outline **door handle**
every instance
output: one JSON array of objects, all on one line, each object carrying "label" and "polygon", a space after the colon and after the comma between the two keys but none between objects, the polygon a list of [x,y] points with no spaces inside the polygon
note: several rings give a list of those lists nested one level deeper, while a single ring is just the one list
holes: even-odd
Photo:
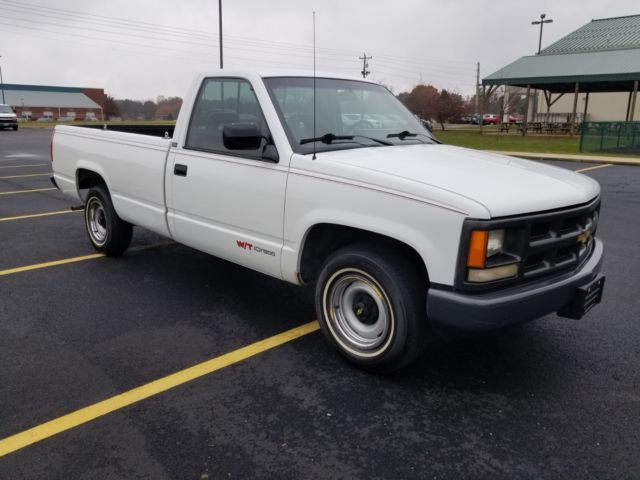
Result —
[{"label": "door handle", "polygon": [[187,165],[179,164],[175,164],[174,169],[174,175],[186,177],[187,175],[187,169],[188,169]]}]

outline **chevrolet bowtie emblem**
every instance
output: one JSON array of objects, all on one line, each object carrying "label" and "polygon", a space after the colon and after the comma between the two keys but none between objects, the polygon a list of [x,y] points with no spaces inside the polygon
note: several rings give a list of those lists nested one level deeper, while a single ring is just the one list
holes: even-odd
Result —
[{"label": "chevrolet bowtie emblem", "polygon": [[586,245],[589,241],[591,237],[591,232],[588,230],[584,230],[578,235],[577,239],[578,243],[580,243]]}]

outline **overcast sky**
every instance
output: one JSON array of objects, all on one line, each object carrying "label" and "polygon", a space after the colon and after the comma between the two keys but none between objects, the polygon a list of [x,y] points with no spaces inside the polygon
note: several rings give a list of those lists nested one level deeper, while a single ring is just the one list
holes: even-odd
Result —
[{"label": "overcast sky", "polygon": [[[593,19],[640,14],[639,0],[541,0],[537,1],[457,0],[223,0],[224,66],[230,68],[312,68],[312,11],[316,11],[317,69],[359,75],[363,63],[357,58],[365,52],[373,57],[369,62],[370,78],[391,86],[396,93],[409,89],[421,81],[467,94],[474,92],[476,62],[481,62],[481,76],[486,76],[522,56],[537,52],[539,28],[531,25],[543,12],[554,22],[544,26],[543,48]],[[6,83],[92,87],[103,88],[115,98],[154,99],[158,96],[183,96],[195,71],[218,69],[218,0],[104,0],[98,1],[76,0],[0,0],[0,66]]]}]

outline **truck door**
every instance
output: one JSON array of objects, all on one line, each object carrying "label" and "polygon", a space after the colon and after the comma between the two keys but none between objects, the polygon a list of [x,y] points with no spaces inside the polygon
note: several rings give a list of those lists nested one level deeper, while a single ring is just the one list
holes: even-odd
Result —
[{"label": "truck door", "polygon": [[[255,94],[248,80],[237,78],[205,78],[196,98],[184,143],[178,146],[169,162],[167,173],[167,201],[169,226],[176,240],[197,249],[281,278],[280,260],[283,241],[283,221],[287,168],[279,164],[268,127]],[[225,147],[223,139],[224,126],[248,127],[249,131],[258,131],[263,138],[257,148],[232,149]]]}]

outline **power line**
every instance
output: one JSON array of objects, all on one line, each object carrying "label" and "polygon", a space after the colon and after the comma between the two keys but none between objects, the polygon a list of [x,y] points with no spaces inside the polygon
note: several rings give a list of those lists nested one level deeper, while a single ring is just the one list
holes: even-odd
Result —
[{"label": "power line", "polygon": [[[115,17],[85,13],[79,13],[75,11],[44,6],[31,3],[17,2],[10,0],[0,0],[0,5],[4,8],[10,7],[33,14],[55,19],[71,21],[69,17],[80,19],[87,23],[96,24],[113,28],[126,29],[128,34],[132,30],[157,35],[169,35],[200,40],[217,47],[217,39],[215,34],[200,30],[180,28],[150,22],[146,22],[138,20],[134,21]],[[311,45],[277,41],[270,41],[232,35],[225,35],[226,42],[231,42],[241,45],[267,46],[288,51],[300,50],[308,54],[312,49]],[[409,63],[417,63],[431,65],[439,63],[444,64],[473,65],[473,62],[448,59],[429,59],[421,57],[406,57],[393,54],[380,53],[376,56],[392,61],[404,60]],[[352,57],[354,52],[350,50],[321,47],[324,56]],[[169,41],[161,38],[162,41]]]},{"label": "power line", "polygon": [[[79,30],[86,30],[92,33],[98,32],[113,36],[126,38],[131,37],[151,40],[155,40],[155,37],[146,35],[140,35],[133,33],[124,34],[101,29],[91,29],[80,27]],[[188,45],[196,45],[205,47],[209,49],[215,47],[215,42],[209,43],[194,42],[189,40],[185,41],[177,40],[172,40],[172,43],[178,42]],[[448,68],[444,69],[429,66],[427,68],[431,74],[437,72],[447,74],[460,75],[462,74]],[[370,73],[368,70],[368,60],[373,57],[365,55],[358,58],[363,61],[363,71],[361,72],[365,78]],[[253,48],[249,49],[232,45],[227,48],[238,50],[250,50],[253,52],[259,51],[265,53],[277,53],[270,50],[266,50]],[[53,22],[47,22],[40,20],[33,20],[32,23],[37,23],[57,27],[67,28],[65,24]],[[28,23],[28,20],[16,17],[6,16],[0,15],[0,17],[24,23]],[[405,70],[403,71],[415,72],[415,68],[405,68],[390,65],[391,68]],[[286,56],[296,56],[302,58],[307,58],[307,55],[288,52]],[[332,58],[331,61],[339,61],[351,63],[351,59]],[[134,44],[146,48],[156,48],[156,45]],[[16,26],[32,29],[37,27],[18,25],[13,24]],[[380,63],[384,65],[388,62],[395,62],[392,60],[388,60]],[[396,65],[407,65],[407,63],[400,61]],[[45,32],[55,33],[51,30],[41,29]],[[173,51],[184,51],[174,48],[169,48]],[[328,57],[319,53],[318,57]],[[91,38],[102,38],[94,35]],[[74,35],[79,36],[76,32],[69,35]],[[66,29],[64,34],[69,34]],[[111,38],[105,40],[111,41]],[[119,43],[130,44],[124,42]]]},{"label": "power line", "polygon": [[[181,58],[187,55],[192,58],[211,59],[211,50],[219,45],[219,41],[211,32],[173,27],[149,22],[135,21],[37,5],[30,3],[17,3],[11,0],[0,0],[0,8],[14,14],[32,16],[28,18],[0,14],[0,18],[9,19],[12,23],[0,22],[10,28],[80,38],[94,42],[109,42],[108,50],[114,50],[113,43],[145,50],[145,52],[133,52],[129,50],[119,50],[129,53],[151,54],[147,51],[161,51],[166,58]],[[234,55],[232,64],[244,60],[277,66],[291,65],[299,68],[307,66],[305,61],[312,46],[287,42],[270,41],[225,34],[225,46],[230,50],[266,53],[274,58],[252,58]],[[459,60],[432,59],[398,56],[381,53],[376,56],[382,67],[386,66],[396,73],[380,72],[399,78],[412,78],[397,72],[418,73],[417,70],[428,70],[430,78],[462,84],[459,79],[467,74],[462,72],[469,69],[473,63]],[[321,46],[318,61],[334,70],[349,70],[354,61],[352,51]],[[365,55],[359,58],[363,63],[362,76],[368,76],[368,60],[373,57]],[[200,47],[205,50],[176,48],[176,44]],[[134,39],[153,41],[153,45],[138,41]],[[170,51],[182,56],[169,57]],[[38,24],[53,28],[38,28]],[[104,28],[90,27],[86,25],[98,25]],[[82,21],[85,25],[77,25],[78,20]],[[300,63],[295,63],[296,57],[301,59]],[[285,60],[293,57],[294,63]],[[345,64],[336,68],[338,62]]]},{"label": "power line", "polygon": [[[143,51],[114,47],[109,44],[90,43],[83,42],[80,46],[90,46],[94,48],[100,48],[112,51],[117,51],[130,54],[149,55],[153,55],[158,57],[183,60],[188,59],[187,56],[191,56],[191,61],[206,61],[211,59],[210,53],[187,50],[171,49],[181,55],[154,54],[147,51]],[[19,26],[3,23],[8,27],[16,30],[16,33],[49,40],[70,44],[78,46],[78,42],[70,40],[66,37],[78,35],[29,27]],[[253,63],[259,62],[271,66],[287,66],[301,68],[301,63],[288,62],[280,58],[268,59],[261,57],[252,57],[234,56],[230,61],[243,61]],[[129,45],[133,47],[142,47],[156,50],[162,52],[166,52],[165,48],[137,44],[129,42],[118,42],[125,45]],[[25,29],[56,35],[61,35],[65,37],[63,39],[31,33],[20,32]],[[102,40],[86,36],[81,36],[91,41]],[[344,67],[338,67],[332,66],[331,70],[345,70]]]}]

